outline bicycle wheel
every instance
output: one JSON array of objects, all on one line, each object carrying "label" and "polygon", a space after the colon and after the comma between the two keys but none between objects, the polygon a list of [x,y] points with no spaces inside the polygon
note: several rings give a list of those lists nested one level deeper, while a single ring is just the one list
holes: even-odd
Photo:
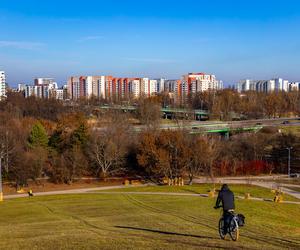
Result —
[{"label": "bicycle wheel", "polygon": [[219,234],[221,239],[225,239],[224,228],[224,218],[220,218],[219,223]]},{"label": "bicycle wheel", "polygon": [[229,231],[230,236],[233,241],[237,241],[239,238],[239,228],[238,223],[235,217],[233,217],[230,222]]}]

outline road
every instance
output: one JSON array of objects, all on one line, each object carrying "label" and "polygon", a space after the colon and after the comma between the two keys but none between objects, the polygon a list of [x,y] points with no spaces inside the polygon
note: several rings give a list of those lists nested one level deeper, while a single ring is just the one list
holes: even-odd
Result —
[{"label": "road", "polygon": [[[284,127],[293,126],[300,126],[300,120],[297,119],[299,118],[275,118],[271,119],[257,119],[253,120],[233,121],[228,122],[214,121],[180,121],[176,124],[177,123],[167,124],[163,124],[159,127],[162,129],[176,129],[180,128],[193,129],[214,130],[214,129],[237,128],[241,128],[259,126],[280,126]],[[136,128],[142,129],[143,127],[144,126],[140,126]],[[285,122],[285,124],[282,123]]]},{"label": "road", "polygon": [[[166,124],[161,124],[159,129],[169,129],[173,130],[180,129],[186,129],[194,131],[200,130],[201,131],[213,130],[224,129],[234,129],[245,128],[256,127],[260,128],[264,126],[278,126],[285,127],[296,126],[300,126],[300,122],[299,118],[273,118],[271,119],[257,119],[253,120],[233,121],[228,122],[216,121],[189,121],[181,120],[177,122],[173,122]],[[133,127],[133,131],[138,132],[142,131],[142,130],[146,129],[146,125],[136,125]],[[94,130],[105,130],[105,127],[95,127]],[[282,123],[287,121],[287,123],[285,124]]]}]

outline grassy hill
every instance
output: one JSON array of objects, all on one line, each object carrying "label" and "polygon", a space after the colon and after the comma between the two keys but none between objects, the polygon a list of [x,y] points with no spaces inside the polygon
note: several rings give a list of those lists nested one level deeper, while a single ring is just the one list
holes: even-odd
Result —
[{"label": "grassy hill", "polygon": [[280,249],[287,248],[300,249],[300,205],[290,204],[279,204],[268,202],[241,200],[237,201],[238,212],[242,212],[246,217],[246,226],[241,229],[241,238],[239,242],[233,242],[228,239],[224,241],[219,239],[217,228],[220,212],[213,209],[214,198],[185,197],[177,196],[131,194],[100,194],[63,195],[27,198],[8,200],[0,204],[0,249],[7,249],[197,249],[201,248],[242,249]]},{"label": "grassy hill", "polygon": [[[159,192],[183,193],[206,194],[208,194],[214,187],[216,191],[221,189],[222,184],[196,184],[189,186],[190,185],[180,186],[169,186],[165,185],[159,186],[153,186],[131,187],[127,187],[126,189],[122,188],[118,189],[104,190],[98,191],[101,192],[132,192]],[[246,193],[250,193],[251,197],[260,198],[271,200],[273,200],[275,195],[270,189],[248,184],[230,184],[230,189],[234,192],[235,196],[244,197]],[[290,195],[286,194],[282,194],[283,199],[286,201],[295,201],[299,202],[300,200]]]}]

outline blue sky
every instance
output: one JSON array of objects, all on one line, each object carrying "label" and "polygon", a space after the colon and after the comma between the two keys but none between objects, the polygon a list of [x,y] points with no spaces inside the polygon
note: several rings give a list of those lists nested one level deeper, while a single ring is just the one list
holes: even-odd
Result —
[{"label": "blue sky", "polygon": [[137,1],[133,0],[113,1],[76,1],[0,0],[0,68],[6,71],[9,84],[14,85],[20,82],[31,83],[34,76],[55,77],[60,84],[65,83],[69,75],[91,75],[140,76],[178,78],[186,72],[205,72],[214,74],[228,84],[232,84],[242,78],[258,78],[265,79],[279,76],[292,80],[300,80],[300,1],[296,0],[187,0],[182,1],[160,0]]}]

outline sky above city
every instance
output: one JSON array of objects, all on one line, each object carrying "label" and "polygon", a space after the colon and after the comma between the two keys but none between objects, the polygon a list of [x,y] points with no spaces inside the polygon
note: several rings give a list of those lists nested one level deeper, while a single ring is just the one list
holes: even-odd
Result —
[{"label": "sky above city", "polygon": [[233,84],[244,78],[265,79],[281,77],[294,81],[300,79],[300,1],[296,0],[193,0],[150,0],[146,1],[124,0],[106,0],[66,1],[0,0],[0,70],[6,70],[8,84],[14,86],[18,83],[32,83],[34,77],[54,77],[60,85],[66,82],[70,75],[111,75],[123,77],[146,76],[153,78],[161,77],[175,79],[188,72],[204,72],[214,74],[228,84]]}]

